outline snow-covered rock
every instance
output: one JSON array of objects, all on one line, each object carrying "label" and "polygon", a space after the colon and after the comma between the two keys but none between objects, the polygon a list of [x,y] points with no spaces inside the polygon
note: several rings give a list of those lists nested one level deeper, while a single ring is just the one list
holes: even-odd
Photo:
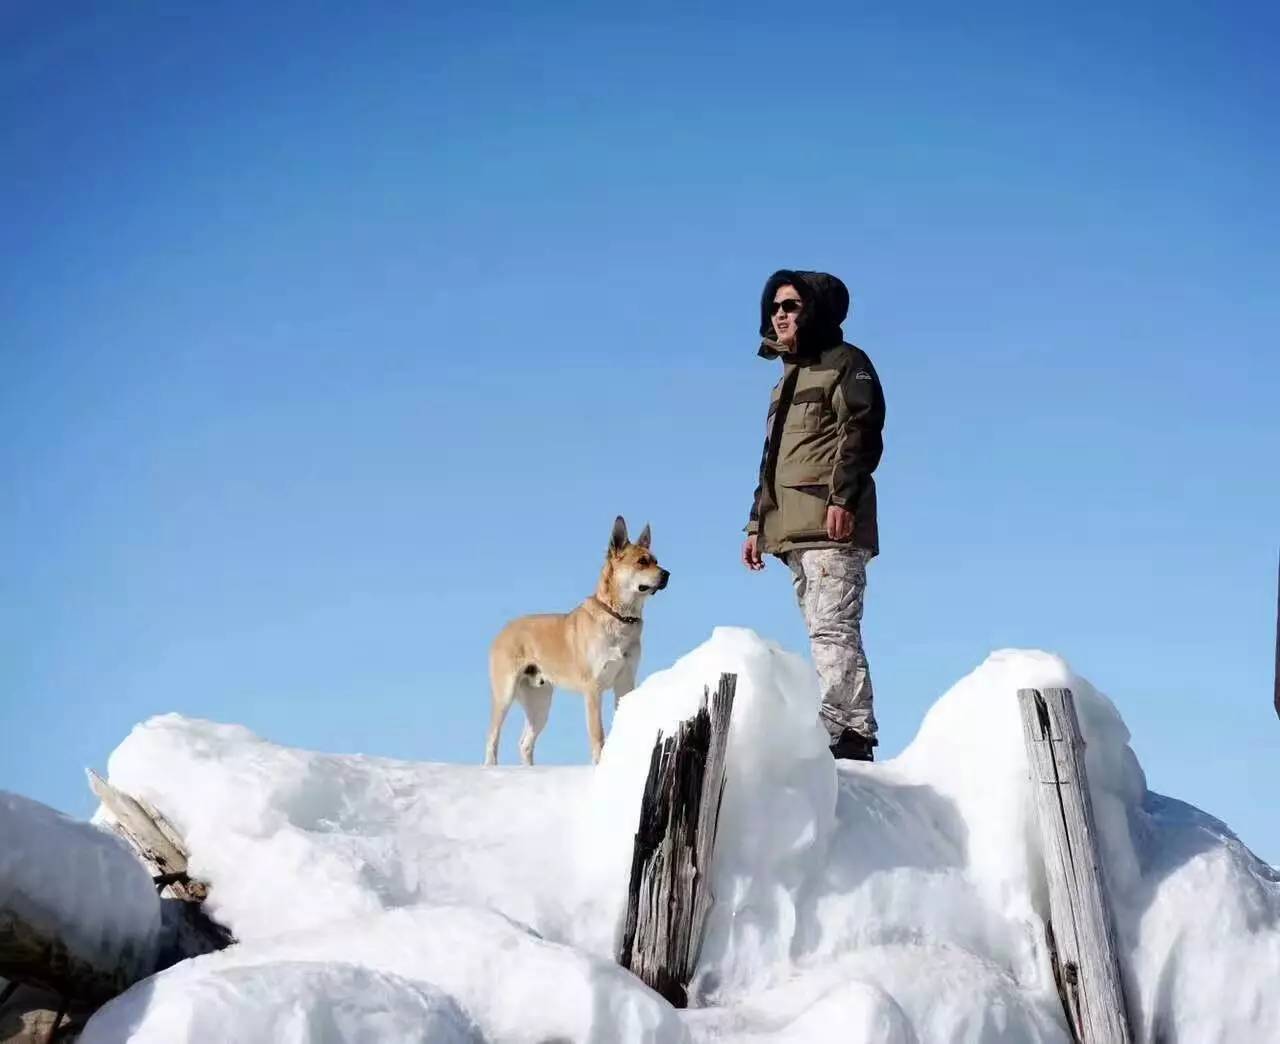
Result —
[{"label": "snow-covered rock", "polygon": [[71,956],[102,972],[118,971],[125,979],[148,973],[154,965],[160,932],[160,903],[148,872],[120,837],[93,824],[77,821],[49,807],[19,795],[0,790],[0,911],[8,911],[31,928],[63,942]]},{"label": "snow-covered rock", "polygon": [[[1044,945],[1045,892],[1016,698],[1018,687],[1069,685],[1076,699],[1135,1025],[1141,1037],[1176,1041],[1280,1041],[1280,880],[1211,816],[1148,791],[1116,707],[1057,657],[1035,652],[997,652],[937,702],[910,747],[893,761],[834,765],[816,719],[817,685],[805,661],[747,631],[723,628],[670,668],[652,675],[622,703],[598,768],[484,769],[310,753],[270,744],[242,728],[165,715],[138,726],[109,760],[112,783],[159,806],[191,843],[194,873],[212,883],[211,910],[245,941],[229,950],[181,964],[136,987],[94,1016],[84,1040],[105,1042],[126,1025],[136,1040],[205,1040],[200,1026],[231,1019],[239,1040],[405,1040],[397,1019],[438,1018],[441,1039],[616,1041],[1067,1041]],[[611,962],[644,776],[655,735],[691,713],[722,670],[739,674],[713,883],[716,897],[694,987],[702,1007],[679,1013]],[[360,995],[366,989],[387,996],[385,1022]]]}]

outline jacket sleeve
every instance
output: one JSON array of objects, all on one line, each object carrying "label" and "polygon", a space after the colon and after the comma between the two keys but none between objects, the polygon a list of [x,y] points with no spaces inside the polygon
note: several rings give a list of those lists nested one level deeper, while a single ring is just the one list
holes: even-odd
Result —
[{"label": "jacket sleeve", "polygon": [[[757,534],[759,530],[759,508],[762,486],[758,480],[753,497],[748,521],[745,530],[748,535]],[[768,442],[767,437],[762,452],[760,468],[758,474],[762,476],[768,449]]]},{"label": "jacket sleeve", "polygon": [[883,449],[882,433],[885,417],[885,406],[882,389],[877,375],[869,360],[863,358],[850,363],[837,387],[833,398],[839,429],[836,457],[830,485],[829,503],[850,510],[856,509],[866,478],[877,468]]}]

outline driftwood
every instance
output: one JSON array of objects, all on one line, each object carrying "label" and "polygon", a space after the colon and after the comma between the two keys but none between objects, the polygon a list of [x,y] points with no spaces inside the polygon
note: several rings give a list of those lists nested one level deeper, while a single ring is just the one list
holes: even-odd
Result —
[{"label": "driftwood", "polygon": [[1081,737],[1072,695],[1068,689],[1022,689],[1018,693],[1032,787],[1040,829],[1050,904],[1047,942],[1056,980],[1073,1039],[1084,1044],[1129,1044],[1132,1040],[1105,874],[1098,847]]},{"label": "driftwood", "polygon": [[696,965],[706,918],[712,901],[709,875],[723,786],[728,730],[736,688],[736,674],[722,674],[714,697],[705,689],[702,706],[692,718],[680,723],[674,735],[659,737],[652,753],[635,842],[626,915],[617,961],[678,1007],[688,1006],[687,988]]},{"label": "driftwood", "polygon": [[90,768],[86,772],[90,788],[111,815],[113,827],[130,845],[150,869],[158,885],[163,885],[163,893],[182,900],[203,901],[208,891],[200,882],[191,882],[187,877],[188,853],[179,834],[158,811],[147,803],[117,789]]},{"label": "driftwood", "polygon": [[208,893],[207,884],[187,876],[189,853],[179,832],[151,805],[116,788],[89,768],[87,774],[90,787],[111,815],[113,828],[127,841],[151,872],[162,899],[161,913],[164,936],[156,970],[160,970],[180,960],[224,948],[235,941],[230,931],[207,915],[201,905]]}]

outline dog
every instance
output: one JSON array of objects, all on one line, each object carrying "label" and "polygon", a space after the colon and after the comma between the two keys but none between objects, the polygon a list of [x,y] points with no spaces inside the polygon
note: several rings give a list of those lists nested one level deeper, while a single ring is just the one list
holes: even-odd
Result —
[{"label": "dog", "polygon": [[671,573],[660,567],[651,550],[651,530],[647,524],[634,544],[629,540],[625,520],[619,515],[613,525],[605,560],[594,594],[568,613],[526,615],[508,622],[491,643],[489,658],[492,704],[484,764],[496,765],[501,727],[513,701],[520,701],[527,719],[519,744],[522,763],[532,766],[535,742],[547,722],[554,687],[558,686],[582,693],[586,699],[586,718],[592,763],[598,763],[603,746],[602,697],[612,687],[616,704],[634,688],[641,651],[643,605],[650,596],[666,587]]}]

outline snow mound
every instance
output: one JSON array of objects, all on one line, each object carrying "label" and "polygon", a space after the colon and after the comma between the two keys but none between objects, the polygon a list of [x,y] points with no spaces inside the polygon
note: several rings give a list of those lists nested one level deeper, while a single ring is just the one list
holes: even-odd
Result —
[{"label": "snow mound", "polygon": [[81,1042],[116,1042],[128,1040],[136,1044],[223,1044],[232,1038],[240,1044],[310,1044],[314,1042],[400,1041],[406,1044],[482,1044],[482,1037],[452,999],[437,989],[355,964],[282,961],[245,966],[209,967],[190,961],[190,967],[142,985],[97,1013]]},{"label": "snow mound", "polygon": [[[707,642],[648,679],[622,702],[598,768],[485,769],[311,753],[272,745],[241,728],[165,715],[137,727],[110,759],[111,782],[161,808],[191,843],[193,872],[213,883],[212,911],[246,941],[228,951],[183,963],[138,986],[94,1017],[87,1040],[110,1018],[134,1027],[134,1039],[203,1040],[175,1013],[246,1007],[244,1023],[289,1040],[283,1022],[250,1023],[250,994],[327,1020],[330,1002],[351,1001],[351,1027],[313,1039],[415,1040],[363,1019],[353,965],[396,996],[396,1013],[444,995],[458,1006],[448,1026],[501,1041],[1052,1041],[1069,1041],[1043,943],[1047,901],[1016,697],[1018,688],[1068,685],[1075,694],[1135,1031],[1170,1042],[1280,1040],[1280,880],[1220,823],[1194,808],[1149,792],[1116,707],[1055,655],[1008,650],[995,653],[933,706],[910,747],[894,760],[870,765],[831,762],[817,717],[817,683],[805,661],[746,630],[718,628]],[[739,675],[719,836],[711,878],[715,897],[693,991],[701,1007],[680,1013],[612,963],[644,778],[655,736],[690,714],[723,670]],[[318,962],[314,972],[289,971],[300,962]]]},{"label": "snow mound", "polygon": [[0,791],[0,912],[11,912],[31,927],[64,941],[70,954],[99,970],[120,970],[123,975],[141,974],[153,967],[160,931],[160,903],[149,874],[120,837],[91,824],[76,821],[49,807],[16,794]]},{"label": "snow mound", "polygon": [[[190,985],[210,995],[235,985],[229,974],[258,968],[262,976],[239,975],[235,982],[251,984],[270,982],[277,967],[303,961],[320,962],[318,969],[346,968],[353,963],[404,983],[426,985],[437,995],[442,991],[473,1016],[484,1039],[498,1041],[599,1041],[678,1042],[687,1036],[673,1008],[614,963],[539,938],[527,929],[494,912],[470,907],[420,906],[238,946],[185,962],[156,977],[157,991],[179,1003]],[[154,1023],[157,1040],[205,1040],[180,1036],[153,1007],[148,983],[141,983],[106,1007],[90,1022],[83,1044],[118,1040],[97,1024],[125,1025],[140,1015],[149,1032]],[[337,1036],[318,1039],[398,1041],[403,1037],[380,1035],[371,1037]],[[261,1002],[253,997],[236,993],[233,1006],[248,1009]],[[324,974],[318,973],[304,988],[323,984]],[[454,1013],[453,1026],[465,1026]]]},{"label": "snow mound", "polygon": [[187,841],[192,875],[215,886],[206,907],[243,942],[354,919],[425,902],[492,906],[550,938],[568,937],[577,899],[564,882],[573,869],[573,854],[562,842],[572,832],[577,809],[591,782],[590,768],[503,768],[415,763],[369,757],[320,754],[271,744],[241,726],[194,720],[169,713],[137,726],[107,762],[112,784],[157,806]]}]

